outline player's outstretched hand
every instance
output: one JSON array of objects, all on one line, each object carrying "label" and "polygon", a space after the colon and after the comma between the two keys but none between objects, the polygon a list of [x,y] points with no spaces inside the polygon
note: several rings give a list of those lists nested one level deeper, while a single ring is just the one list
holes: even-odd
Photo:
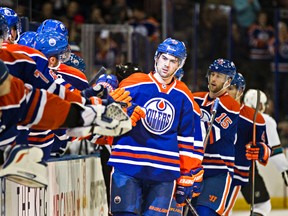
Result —
[{"label": "player's outstretched hand", "polygon": [[119,102],[123,102],[127,104],[127,107],[129,107],[133,104],[131,104],[132,97],[130,96],[130,92],[122,88],[117,88],[119,89],[114,90],[116,91],[110,92],[110,96],[116,101]]},{"label": "player's outstretched hand", "polygon": [[81,104],[77,104],[82,107],[80,126],[72,128],[66,130],[67,135],[71,136],[80,137],[87,136],[91,134],[96,134],[106,136],[119,136],[126,133],[132,129],[132,125],[131,120],[125,111],[121,107],[118,103],[112,103],[106,106],[100,104],[96,105],[90,105],[82,106]]},{"label": "player's outstretched hand", "polygon": [[271,153],[271,149],[263,142],[256,142],[256,145],[254,146],[251,141],[250,143],[246,144],[246,158],[249,160],[258,160],[262,165],[266,165],[268,161],[268,157],[269,158]]}]

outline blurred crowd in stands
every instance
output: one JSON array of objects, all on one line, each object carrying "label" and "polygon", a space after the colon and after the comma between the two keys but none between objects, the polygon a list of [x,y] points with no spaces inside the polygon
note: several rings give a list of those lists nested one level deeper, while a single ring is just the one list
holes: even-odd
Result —
[{"label": "blurred crowd in stands", "polygon": [[[172,36],[186,43],[189,58],[184,67],[185,74],[183,78],[192,91],[206,89],[207,85],[205,79],[207,66],[211,60],[221,57],[230,58],[236,63],[237,70],[245,76],[247,81],[247,88],[259,88],[271,98],[275,98],[275,92],[279,92],[279,121],[288,119],[288,104],[285,99],[288,94],[288,33],[287,29],[288,19],[288,0],[225,0],[221,1],[213,0],[167,0],[167,36]],[[81,27],[82,23],[99,24],[128,24],[133,26],[135,32],[147,37],[149,41],[158,43],[161,39],[161,35],[163,17],[162,11],[163,1],[159,0],[50,0],[20,0],[16,1],[10,0],[1,0],[0,5],[13,8],[19,16],[27,16],[31,22],[41,22],[46,19],[57,19],[63,22],[69,30],[69,42],[81,47]],[[95,62],[109,67],[122,62],[121,58],[112,58],[117,52],[119,41],[109,40],[109,32],[102,31],[97,44],[99,50],[95,58]],[[277,22],[275,22],[276,9],[281,9]],[[199,17],[194,7],[196,3],[200,5]],[[108,62],[110,56],[114,61]],[[195,44],[195,37],[198,39]],[[193,52],[194,48],[198,52]],[[196,57],[196,61],[191,60]],[[195,67],[197,76],[195,77]]]}]

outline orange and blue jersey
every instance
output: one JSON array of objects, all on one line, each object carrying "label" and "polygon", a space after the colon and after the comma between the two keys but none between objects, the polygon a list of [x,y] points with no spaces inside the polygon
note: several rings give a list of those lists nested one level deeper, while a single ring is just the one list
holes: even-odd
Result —
[{"label": "orange and blue jersey", "polygon": [[[67,100],[81,103],[85,103],[86,99],[81,96],[79,91],[71,92],[63,86],[58,84],[52,80],[46,79],[46,77],[37,69],[35,61],[26,55],[21,53],[13,53],[5,49],[0,49],[1,58],[7,66],[9,70],[10,74],[15,75],[13,76],[20,78],[24,82],[30,84],[34,87],[47,89],[48,92],[52,93],[57,95],[63,99]],[[32,145],[38,143],[39,147],[45,147],[50,144],[54,141],[54,136],[51,131],[41,131],[39,135],[39,139],[37,140],[35,137],[32,137],[31,140],[27,141],[28,137],[28,130],[21,130],[21,133],[18,133],[17,139],[17,142],[23,144],[28,142]],[[34,133],[30,135],[38,135]],[[12,136],[17,135],[17,134],[11,135]],[[39,144],[38,140],[39,140],[40,144]]]},{"label": "orange and blue jersey", "polygon": [[160,83],[156,80],[152,72],[148,74],[140,73],[135,73],[122,81],[119,86],[129,91],[134,103],[146,109],[146,117],[137,122],[137,125],[128,133],[119,137],[115,137],[113,142],[112,151],[108,164],[129,175],[138,178],[159,181],[171,181],[180,177],[180,173],[186,173],[200,166],[203,158],[203,143],[200,122],[200,108],[195,102],[192,94],[185,84],[179,80],[174,80],[169,84],[165,85]]},{"label": "orange and blue jersey", "polygon": [[[3,43],[2,48],[14,53],[18,53],[23,54],[33,59],[36,64],[37,70],[42,74],[39,74],[39,76],[41,75],[50,82],[56,79],[57,78],[51,69],[49,69],[48,64],[49,64],[48,60],[44,54],[39,51],[35,49],[24,45],[16,44]],[[38,87],[36,82],[35,84],[38,88],[39,86]]]},{"label": "orange and blue jersey", "polygon": [[57,78],[61,78],[65,80],[66,82],[70,84],[75,88],[81,91],[89,87],[88,81],[86,76],[83,72],[78,69],[67,65],[62,63],[55,69],[57,70],[52,70],[57,74]]},{"label": "orange and blue jersey", "polygon": [[[18,133],[16,127],[17,124],[25,126],[30,128],[34,128],[39,130],[56,129],[60,127],[64,122],[67,116],[71,106],[69,102],[61,99],[55,95],[51,94],[44,90],[34,88],[28,84],[24,84],[22,80],[12,76],[11,83],[11,89],[10,93],[0,97],[0,114],[1,112],[0,131],[1,134],[0,139],[0,145],[6,145],[13,144],[15,141]],[[52,115],[56,115],[60,118],[51,118]],[[5,135],[9,134],[9,136]]]},{"label": "orange and blue jersey", "polygon": [[[212,128],[204,154],[203,165],[205,171],[204,174],[204,178],[217,175],[223,173],[229,172],[232,178],[234,173],[235,151],[235,147],[234,145],[237,139],[237,127],[240,109],[240,105],[231,97],[226,93],[225,93],[219,97],[219,104],[217,109],[217,113],[214,120]],[[196,101],[200,107],[202,112],[202,121],[205,117],[208,121],[211,117],[211,112],[215,99],[210,98],[208,92],[197,92],[193,94]]]},{"label": "orange and blue jersey", "polygon": [[19,53],[13,53],[9,51],[6,49],[0,49],[0,57],[7,66],[9,70],[10,74],[21,79],[24,83],[28,83],[39,88],[48,88],[50,84],[51,80],[50,80],[43,75],[37,68],[35,61],[26,55]]},{"label": "orange and blue jersey", "polygon": [[269,52],[268,48],[269,44],[272,39],[274,35],[274,29],[272,26],[268,26],[264,27],[262,25],[256,24],[252,24],[254,25],[251,25],[248,32],[249,36],[250,54],[250,59],[255,60],[272,60],[272,56]]},{"label": "orange and blue jersey", "polygon": [[10,74],[20,79],[25,83],[30,84],[36,88],[41,88],[45,89],[49,92],[57,95],[63,99],[70,101],[77,102],[85,104],[86,99],[81,96],[80,91],[76,91],[72,92],[66,89],[65,87],[58,84],[53,80],[48,79],[37,69],[35,61],[29,57],[23,54],[19,53],[14,53],[9,51],[5,49],[0,49],[0,58],[5,64],[8,68]]},{"label": "orange and blue jersey", "polygon": [[[65,65],[67,64],[60,63],[59,66],[54,68],[53,70],[57,76],[57,78],[56,82],[63,85],[68,89],[71,91],[80,91],[90,87],[89,86],[88,81],[86,76],[83,72],[78,69],[71,66]],[[53,145],[53,150],[51,151],[55,151],[62,147],[64,148],[67,146],[67,142],[71,140],[71,137],[66,136],[66,130],[64,129],[59,129],[55,131],[52,131],[55,133]],[[34,133],[30,132],[29,137],[29,143],[33,145],[39,145],[38,140],[34,138],[36,137],[34,136],[38,134],[40,139],[39,138],[40,143],[42,138],[48,138],[46,139],[47,143],[51,143],[52,137],[51,133],[49,137],[43,137],[43,132],[38,131],[34,131],[32,132]]]},{"label": "orange and blue jersey", "polygon": [[[242,104],[241,107],[239,119],[238,124],[237,134],[238,138],[235,147],[235,167],[234,174],[233,185],[243,185],[248,184],[249,178],[249,171],[251,164],[251,160],[247,160],[246,155],[245,157],[246,151],[245,145],[253,141],[253,121],[255,110],[252,108]],[[265,121],[262,115],[258,112],[256,119],[256,142],[262,142],[267,143],[266,126]]]}]

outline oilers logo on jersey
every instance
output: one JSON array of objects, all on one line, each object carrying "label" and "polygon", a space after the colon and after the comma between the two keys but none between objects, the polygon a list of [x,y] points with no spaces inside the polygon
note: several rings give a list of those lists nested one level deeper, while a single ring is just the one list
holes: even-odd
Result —
[{"label": "oilers logo on jersey", "polygon": [[146,115],[145,119],[142,119],[142,122],[145,128],[150,132],[154,134],[160,135],[166,132],[171,128],[175,115],[175,110],[171,103],[165,99],[161,98],[153,98],[147,102],[144,106],[146,110]]},{"label": "oilers logo on jersey", "polygon": [[205,109],[201,109],[201,117],[200,115],[201,121],[205,122],[209,122],[211,118],[211,114],[207,111]]}]

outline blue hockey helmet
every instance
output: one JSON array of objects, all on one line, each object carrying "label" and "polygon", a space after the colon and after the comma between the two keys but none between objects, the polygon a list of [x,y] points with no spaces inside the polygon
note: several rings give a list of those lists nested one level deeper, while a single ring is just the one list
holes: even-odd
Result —
[{"label": "blue hockey helmet", "polygon": [[112,91],[116,89],[117,87],[118,89],[119,84],[118,80],[116,76],[112,74],[102,74],[98,79],[96,82],[96,84],[101,84],[105,87],[106,87],[111,91],[112,89]]},{"label": "blue hockey helmet", "polygon": [[36,49],[40,51],[48,58],[53,56],[56,57],[63,63],[67,62],[69,60],[71,52],[68,42],[67,38],[65,37],[61,34],[57,32],[53,31],[48,31],[46,32],[42,32],[37,34],[35,38],[34,47]]},{"label": "blue hockey helmet", "polygon": [[184,64],[187,56],[185,44],[182,42],[175,39],[169,38],[168,38],[162,42],[158,47],[156,52],[155,53],[154,59],[156,59],[159,55],[161,53],[166,53],[178,58],[180,63],[179,67],[181,68]]},{"label": "blue hockey helmet", "polygon": [[210,72],[216,72],[224,74],[231,78],[233,81],[233,79],[236,74],[236,69],[235,64],[231,61],[224,59],[220,58],[215,60],[214,61],[209,67],[208,74],[209,76]]},{"label": "blue hockey helmet", "polygon": [[21,22],[16,12],[13,10],[7,7],[0,7],[0,14],[2,14],[6,20],[8,25],[9,31],[9,37],[11,37],[11,30],[13,27],[16,31],[17,35],[15,39],[14,40],[13,38],[14,42],[18,42],[18,41],[20,38],[21,30],[22,32]]},{"label": "blue hockey helmet", "polygon": [[8,25],[7,21],[4,16],[0,14],[0,38],[4,40],[2,41],[6,41],[8,39],[9,31]]},{"label": "blue hockey helmet", "polygon": [[71,53],[69,60],[66,62],[65,63],[66,65],[71,66],[78,69],[83,72],[85,73],[86,69],[86,65],[83,59],[79,56],[73,53]]},{"label": "blue hockey helmet", "polygon": [[61,21],[53,19],[46,19],[46,20],[42,22],[40,26],[38,27],[37,32],[37,33],[49,31],[54,31],[64,35],[68,40],[68,31],[66,27]]},{"label": "blue hockey helmet", "polygon": [[182,77],[184,76],[184,72],[183,68],[179,68],[181,69],[178,69],[174,75],[177,79],[181,81]]},{"label": "blue hockey helmet", "polygon": [[34,48],[34,44],[35,38],[37,33],[33,31],[28,31],[26,32],[25,32],[20,35],[20,40],[19,38],[18,44],[24,45],[30,47]]},{"label": "blue hockey helmet", "polygon": [[241,89],[244,91],[246,87],[246,83],[244,78],[242,74],[240,73],[236,73],[236,74],[230,85],[232,85],[230,86],[235,85],[239,91]]}]

